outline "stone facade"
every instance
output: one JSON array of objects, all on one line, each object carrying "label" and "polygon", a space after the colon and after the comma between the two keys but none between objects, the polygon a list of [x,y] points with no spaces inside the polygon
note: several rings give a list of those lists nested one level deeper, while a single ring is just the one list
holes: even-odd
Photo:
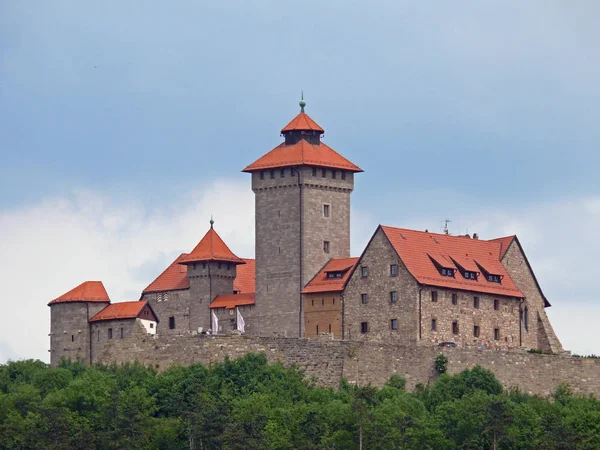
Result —
[{"label": "stone facade", "polygon": [[[324,168],[300,167],[252,172],[252,188],[255,194],[255,204],[256,299],[258,322],[255,332],[266,335],[276,332],[288,336],[299,336],[303,334],[302,326],[304,322],[301,291],[304,286],[331,257],[350,257],[350,195],[353,189],[353,173],[347,172],[342,180],[341,170],[334,171]],[[324,204],[329,206],[329,217],[324,215]],[[324,242],[328,242],[328,249],[324,249]]]},{"label": "stone facade", "polygon": [[50,305],[51,311],[50,344],[50,361],[52,366],[56,366],[62,358],[75,360],[79,359],[87,363],[90,361],[90,326],[88,321],[109,303],[95,302],[70,302],[68,303],[58,303]]}]

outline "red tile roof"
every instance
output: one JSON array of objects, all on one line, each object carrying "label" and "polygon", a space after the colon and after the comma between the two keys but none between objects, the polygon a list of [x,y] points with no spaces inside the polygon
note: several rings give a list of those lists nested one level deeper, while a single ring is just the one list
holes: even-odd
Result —
[{"label": "red tile roof", "polygon": [[243,261],[247,264],[238,265],[236,268],[236,277],[233,284],[233,288],[235,292],[242,293],[255,293],[255,273],[256,269],[255,260],[251,259],[243,258]]},{"label": "red tile roof", "polygon": [[251,172],[259,170],[283,167],[306,165],[333,168],[355,172],[361,172],[363,170],[342,156],[334,150],[322,142],[318,145],[311,144],[302,138],[300,141],[292,145],[281,144],[245,168],[242,172]]},{"label": "red tile roof", "polygon": [[503,258],[508,248],[516,236],[512,235],[513,236],[509,236],[498,238],[491,240],[493,242],[498,242],[500,245],[499,255],[499,259]]},{"label": "red tile roof", "polygon": [[281,130],[281,133],[297,130],[302,131],[318,131],[321,135],[325,131],[311,118],[305,113],[301,112],[287,125]]},{"label": "red tile roof", "polygon": [[186,264],[205,261],[220,261],[231,262],[237,264],[244,264],[244,261],[231,252],[231,251],[217,233],[212,227],[209,230],[202,239],[192,251],[179,262],[182,264]]},{"label": "red tile roof", "polygon": [[142,311],[147,305],[149,306],[147,301],[130,301],[128,302],[122,302],[110,304],[99,312],[89,320],[91,322],[120,319],[134,319],[138,317]]},{"label": "red tile roof", "polygon": [[[500,242],[471,239],[467,237],[432,233],[391,227],[380,226],[408,270],[418,282],[423,284],[505,296],[524,297],[523,293],[517,288],[499,259],[500,251]],[[489,282],[482,273],[477,280],[467,280],[458,272],[455,277],[442,276],[430,259],[430,255],[439,255],[447,260],[454,260],[468,270],[480,271],[476,263],[478,263],[491,273],[503,277],[501,283]]]},{"label": "red tile roof", "polygon": [[246,293],[244,294],[232,294],[218,295],[215,299],[210,305],[210,309],[220,308],[233,309],[238,306],[242,306],[251,305],[255,304],[255,293]]},{"label": "red tile roof", "polygon": [[190,285],[187,275],[187,267],[179,263],[189,254],[185,253],[180,254],[176,260],[172,263],[151,283],[143,291],[143,293],[158,292],[177,290],[188,289]]},{"label": "red tile roof", "polygon": [[[313,293],[342,291],[352,271],[359,258],[354,257],[352,258],[341,258],[331,259],[305,287],[302,291],[303,294]],[[327,272],[343,272],[342,278],[327,278]]]},{"label": "red tile roof", "polygon": [[48,305],[59,303],[74,302],[91,302],[110,303],[110,299],[101,281],[86,281],[63,295],[49,302]]}]

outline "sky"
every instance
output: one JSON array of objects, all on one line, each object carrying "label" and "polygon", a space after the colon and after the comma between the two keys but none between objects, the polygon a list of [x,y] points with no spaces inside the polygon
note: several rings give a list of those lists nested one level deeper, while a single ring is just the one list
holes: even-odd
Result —
[{"label": "sky", "polygon": [[299,91],[304,90],[308,113],[325,129],[324,142],[364,169],[352,195],[352,254],[359,255],[378,224],[440,231],[446,218],[453,234],[477,232],[483,240],[517,233],[551,306],[546,310],[564,347],[578,354],[600,353],[600,342],[595,326],[600,320],[595,261],[600,249],[596,226],[600,221],[599,151],[600,131],[600,29],[597,25],[598,1],[486,1],[439,2],[330,0],[291,2],[270,0],[209,2],[105,1],[58,0],[53,2],[0,2],[0,281],[4,289],[0,331],[0,361],[24,358],[49,359],[49,301],[86,280],[102,280],[113,301],[138,300],[141,291],[182,251],[190,251],[206,232],[211,213],[217,230],[238,256],[254,256],[254,206],[249,177],[240,170],[280,143],[279,130],[298,113]]}]

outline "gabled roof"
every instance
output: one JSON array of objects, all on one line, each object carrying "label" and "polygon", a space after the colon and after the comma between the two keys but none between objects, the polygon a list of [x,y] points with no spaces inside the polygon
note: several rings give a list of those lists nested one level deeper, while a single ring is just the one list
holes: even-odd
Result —
[{"label": "gabled roof", "polygon": [[235,292],[242,293],[254,293],[256,289],[255,288],[255,272],[256,270],[255,259],[251,259],[243,258],[244,264],[236,266],[236,278],[234,279],[233,288]]},{"label": "gabled roof", "polygon": [[183,253],[177,257],[175,261],[168,266],[158,277],[143,290],[143,293],[158,292],[188,289],[190,286],[189,279],[187,276],[187,267],[179,263],[189,254]]},{"label": "gabled roof", "polygon": [[[454,236],[383,226],[379,226],[413,277],[421,284],[499,295],[518,297],[524,297],[523,293],[516,286],[500,260],[500,243],[495,241],[488,241],[460,236]],[[492,273],[502,276],[501,283],[491,282],[483,276],[479,276],[477,280],[466,280],[459,272],[453,277],[442,276],[431,260],[431,255],[442,255],[435,257],[451,260],[469,270],[479,271],[476,261]]]},{"label": "gabled roof", "polygon": [[190,253],[179,262],[182,264],[187,264],[196,262],[211,261],[220,261],[229,262],[237,264],[244,264],[244,261],[231,252],[231,251],[213,228],[212,226],[202,239]]},{"label": "gabled roof", "polygon": [[48,305],[70,302],[89,302],[110,303],[110,299],[104,286],[101,281],[86,281],[63,295],[49,302]]},{"label": "gabled roof", "polygon": [[516,237],[515,235],[511,235],[513,236],[509,236],[498,238],[491,240],[491,242],[496,242],[500,244],[499,253],[499,259],[501,260],[504,256],[509,247],[512,242]]},{"label": "gabled roof", "polygon": [[342,156],[334,150],[322,142],[318,145],[311,144],[304,139],[292,145],[281,144],[245,168],[242,172],[251,172],[259,170],[284,167],[307,165],[339,169],[354,172],[362,172],[363,170]]},{"label": "gabled roof", "polygon": [[251,305],[255,304],[255,293],[246,293],[244,294],[232,294],[218,295],[215,299],[210,305],[209,309],[224,308],[229,309],[233,309],[239,306],[244,306]]},{"label": "gabled roof", "polygon": [[[314,293],[343,291],[345,285],[348,280],[353,268],[356,264],[359,258],[354,257],[352,258],[338,258],[332,259],[325,264],[325,265],[309,283],[305,287],[302,291],[303,294]],[[328,278],[326,274],[330,272],[342,272],[342,278]]]},{"label": "gabled roof", "polygon": [[134,319],[140,316],[145,307],[148,307],[152,313],[153,319],[157,318],[147,301],[130,301],[128,302],[122,302],[110,304],[99,312],[88,321],[90,322],[94,322],[106,320],[129,319]]},{"label": "gabled roof", "polygon": [[301,112],[281,130],[281,133],[298,130],[299,131],[316,131],[323,135],[324,130],[309,116],[305,113]]}]

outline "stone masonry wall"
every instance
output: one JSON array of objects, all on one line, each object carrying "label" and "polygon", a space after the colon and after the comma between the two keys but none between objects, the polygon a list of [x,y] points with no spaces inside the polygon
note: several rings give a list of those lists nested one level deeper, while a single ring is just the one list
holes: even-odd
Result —
[{"label": "stone masonry wall", "polygon": [[[157,325],[157,333],[163,335],[168,335],[170,334],[177,335],[191,331],[190,312],[191,297],[189,288],[184,290],[179,290],[156,293],[143,293],[142,300],[148,301],[159,321]],[[169,329],[169,318],[174,317],[175,325],[174,329]],[[208,311],[207,303],[203,303],[203,304]]]},{"label": "stone masonry wall", "polygon": [[296,364],[305,371],[305,377],[314,377],[319,385],[337,387],[342,376],[352,383],[382,385],[394,374],[406,377],[408,390],[414,389],[417,383],[427,384],[435,380],[434,358],[441,352],[447,355],[449,373],[455,373],[479,365],[492,371],[505,387],[518,387],[524,391],[541,395],[549,395],[562,382],[568,382],[575,392],[600,395],[600,360],[579,358],[562,355],[549,355],[531,354],[521,350],[503,352],[469,349],[384,345],[373,342],[334,341],[329,339],[307,339],[266,337],[189,335],[180,337],[147,335],[142,325],[137,323],[133,339],[111,340],[98,355],[97,362],[110,363],[121,363],[136,360],[163,371],[175,363],[180,364],[201,363],[206,365],[220,361],[226,357],[237,358],[249,353],[264,352],[270,362],[280,362],[286,365]]},{"label": "stone masonry wall", "polygon": [[334,339],[341,339],[341,305],[339,292],[324,292],[326,293],[304,294],[305,329],[304,337],[310,338],[317,337],[317,330],[319,335],[332,333]]}]

